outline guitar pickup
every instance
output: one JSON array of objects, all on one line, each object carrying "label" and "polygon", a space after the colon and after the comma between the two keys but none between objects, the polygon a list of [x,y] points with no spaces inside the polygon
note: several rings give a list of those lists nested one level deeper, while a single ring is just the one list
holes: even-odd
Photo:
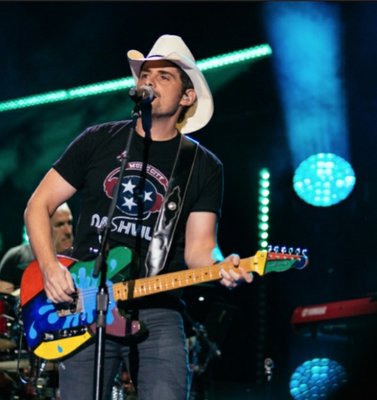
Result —
[{"label": "guitar pickup", "polygon": [[64,302],[56,304],[55,303],[55,308],[57,313],[59,317],[64,317],[69,316],[73,314],[80,313],[82,310],[82,303],[81,296],[79,296],[79,292],[75,291],[71,296],[73,300],[72,302]]},{"label": "guitar pickup", "polygon": [[88,332],[88,328],[86,327],[77,327],[75,328],[65,329],[54,332],[45,332],[44,335],[43,341],[51,341],[61,339],[68,338],[84,334],[84,333]]}]

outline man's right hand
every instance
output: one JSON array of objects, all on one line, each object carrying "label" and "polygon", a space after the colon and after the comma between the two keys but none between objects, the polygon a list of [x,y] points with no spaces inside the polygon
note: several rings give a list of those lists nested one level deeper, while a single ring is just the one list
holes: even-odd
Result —
[{"label": "man's right hand", "polygon": [[76,290],[69,270],[57,261],[55,263],[48,265],[44,266],[43,273],[44,289],[48,298],[54,303],[71,302],[73,301],[72,295]]}]

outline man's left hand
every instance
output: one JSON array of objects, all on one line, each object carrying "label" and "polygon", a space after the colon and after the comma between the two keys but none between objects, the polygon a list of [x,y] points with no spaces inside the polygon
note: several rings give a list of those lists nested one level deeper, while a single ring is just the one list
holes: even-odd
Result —
[{"label": "man's left hand", "polygon": [[222,279],[220,281],[221,284],[230,289],[232,289],[236,287],[240,284],[244,282],[251,283],[253,280],[253,276],[249,273],[244,270],[240,265],[240,256],[236,254],[232,254],[225,258],[224,262],[229,262],[233,264],[235,268],[233,269],[229,269],[228,271],[221,267],[221,275]]}]

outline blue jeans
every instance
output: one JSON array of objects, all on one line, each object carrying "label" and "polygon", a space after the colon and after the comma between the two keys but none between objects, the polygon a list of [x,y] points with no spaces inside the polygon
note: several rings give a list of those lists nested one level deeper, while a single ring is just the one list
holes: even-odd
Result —
[{"label": "blue jeans", "polygon": [[[179,312],[167,309],[157,308],[140,310],[139,319],[145,323],[149,333],[146,339],[137,344],[138,369],[137,386],[138,400],[185,400],[189,398],[189,391],[191,379],[182,317]],[[73,356],[61,362],[59,366],[59,385],[61,400],[93,400],[94,394],[95,342]],[[130,347],[113,340],[107,339],[105,343],[105,351],[103,371],[103,400],[111,400],[111,393],[114,381],[122,361],[129,367]]]}]

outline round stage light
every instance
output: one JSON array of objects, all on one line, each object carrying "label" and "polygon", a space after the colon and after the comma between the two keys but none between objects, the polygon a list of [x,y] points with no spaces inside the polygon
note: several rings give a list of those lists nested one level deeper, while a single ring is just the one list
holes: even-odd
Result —
[{"label": "round stage light", "polygon": [[327,207],[338,203],[348,197],[352,191],[356,181],[354,170],[348,162],[339,156],[332,153],[319,153],[309,157],[301,163],[296,170],[293,179],[293,186],[295,191],[300,198],[309,204],[316,206]]},{"label": "round stage light", "polygon": [[315,358],[301,364],[293,373],[290,380],[290,393],[295,400],[304,400],[325,399],[347,381],[344,367],[335,361],[327,358]]}]

